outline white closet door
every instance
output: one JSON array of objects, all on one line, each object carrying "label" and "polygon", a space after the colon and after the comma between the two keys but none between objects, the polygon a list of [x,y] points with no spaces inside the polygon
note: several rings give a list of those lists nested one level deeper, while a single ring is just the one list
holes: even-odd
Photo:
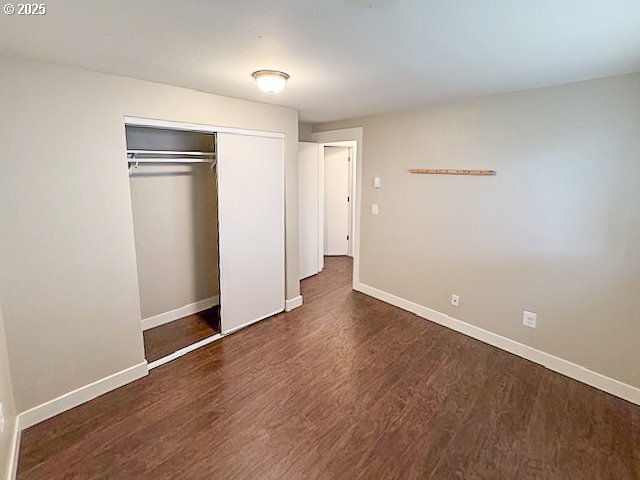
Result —
[{"label": "white closet door", "polygon": [[321,198],[320,191],[321,182],[320,175],[319,148],[317,143],[299,142],[298,171],[299,254],[299,278],[303,279],[318,273],[321,269],[321,261],[323,253],[321,242],[322,235],[320,217],[321,210],[320,205]]},{"label": "white closet door", "polygon": [[284,139],[230,134],[218,134],[218,186],[221,319],[222,333],[228,333],[284,310],[285,300],[284,213]]}]

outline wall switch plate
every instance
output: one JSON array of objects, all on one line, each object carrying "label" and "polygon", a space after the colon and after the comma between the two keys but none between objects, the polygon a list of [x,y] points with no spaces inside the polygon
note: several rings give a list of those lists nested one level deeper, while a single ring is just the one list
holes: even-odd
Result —
[{"label": "wall switch plate", "polygon": [[527,327],[532,328],[536,328],[537,320],[537,314],[532,312],[526,311],[523,312],[523,317],[522,324]]},{"label": "wall switch plate", "polygon": [[455,294],[452,294],[451,297],[451,305],[455,307],[459,307],[460,301],[460,296]]},{"label": "wall switch plate", "polygon": [[374,188],[381,188],[381,178],[379,177],[374,177],[374,181],[373,184]]},{"label": "wall switch plate", "polygon": [[372,204],[372,208],[371,213],[374,215],[378,215],[379,213],[379,208],[378,204]]}]

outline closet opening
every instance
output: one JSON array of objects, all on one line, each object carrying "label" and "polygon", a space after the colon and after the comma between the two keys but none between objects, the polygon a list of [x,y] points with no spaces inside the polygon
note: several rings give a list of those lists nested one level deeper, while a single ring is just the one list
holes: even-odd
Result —
[{"label": "closet opening", "polygon": [[285,310],[285,137],[283,133],[221,127],[130,117],[125,117],[125,128],[139,290],[145,353],[150,370]]},{"label": "closet opening", "polygon": [[168,361],[186,349],[192,349],[220,338],[220,287],[218,224],[217,141],[216,132],[189,131],[136,125],[126,125],[127,159],[129,169],[135,241],[145,355],[151,367]]}]

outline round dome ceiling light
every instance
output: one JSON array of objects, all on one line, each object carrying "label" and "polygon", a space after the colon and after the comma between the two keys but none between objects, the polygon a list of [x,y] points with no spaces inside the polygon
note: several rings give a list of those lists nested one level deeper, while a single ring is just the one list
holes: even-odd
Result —
[{"label": "round dome ceiling light", "polygon": [[289,76],[289,75],[281,71],[269,70],[260,70],[253,73],[252,75],[256,82],[259,89],[264,92],[270,94],[275,94],[280,92],[284,89]]}]

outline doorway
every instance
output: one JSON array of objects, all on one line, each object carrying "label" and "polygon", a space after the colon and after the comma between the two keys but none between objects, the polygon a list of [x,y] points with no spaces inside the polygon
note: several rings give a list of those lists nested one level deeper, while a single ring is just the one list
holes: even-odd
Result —
[{"label": "doorway", "polygon": [[[360,136],[354,135],[355,140],[299,142],[298,174],[299,224],[299,278],[303,279],[318,273],[324,269],[324,256],[345,256],[354,258],[354,265],[357,260],[358,245],[357,240],[358,220],[358,170],[360,162]],[[318,132],[318,140],[324,140],[324,134]]]},{"label": "doorway", "polygon": [[338,146],[324,146],[324,186],[323,190],[324,196],[324,256],[349,256],[350,231],[351,219],[350,211],[351,193],[350,179],[351,175],[350,167],[351,161],[351,148]]},{"label": "doorway", "polygon": [[220,334],[219,299],[218,192],[215,133],[190,131],[135,125],[125,125],[128,157],[130,161],[129,179],[132,207],[145,358],[152,365],[171,354]]}]

